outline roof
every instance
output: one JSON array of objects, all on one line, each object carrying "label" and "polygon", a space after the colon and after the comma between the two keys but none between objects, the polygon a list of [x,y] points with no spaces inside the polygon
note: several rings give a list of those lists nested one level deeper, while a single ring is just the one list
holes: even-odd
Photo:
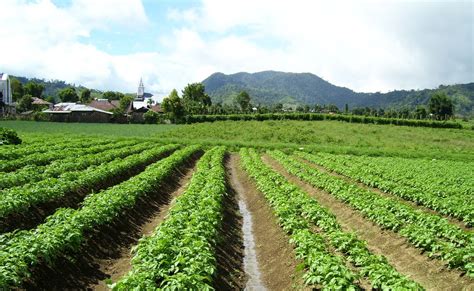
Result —
[{"label": "roof", "polygon": [[163,111],[160,104],[154,104],[156,105],[152,105],[150,109],[155,112],[159,113],[163,112]]},{"label": "roof", "polygon": [[52,110],[45,110],[42,112],[48,113],[52,113],[56,114],[76,112],[99,112],[107,114],[113,114],[112,112],[106,111],[82,104],[70,103],[57,103],[59,104],[55,104]]},{"label": "roof", "polygon": [[105,111],[111,111],[119,107],[120,101],[118,100],[113,100],[109,102],[107,99],[96,99],[98,100],[93,100],[92,102],[88,104],[88,106]]},{"label": "roof", "polygon": [[37,97],[34,97],[32,98],[33,100],[32,104],[35,105],[50,105],[51,103],[42,99]]}]

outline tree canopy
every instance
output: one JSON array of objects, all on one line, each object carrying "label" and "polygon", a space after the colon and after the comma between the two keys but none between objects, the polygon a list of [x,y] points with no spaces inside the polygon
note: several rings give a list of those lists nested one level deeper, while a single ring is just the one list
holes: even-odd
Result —
[{"label": "tree canopy", "polygon": [[24,85],[24,93],[25,95],[28,94],[34,97],[42,98],[41,97],[45,88],[45,86],[44,85],[33,81],[30,81]]},{"label": "tree canopy", "polygon": [[65,88],[59,91],[58,95],[61,101],[64,102],[77,102],[79,99],[79,97],[74,88],[70,87],[66,88]]},{"label": "tree canopy", "polygon": [[171,121],[175,123],[180,121],[184,115],[185,113],[184,107],[182,103],[182,99],[180,98],[176,89],[173,89],[168,97],[164,98],[162,104],[162,108],[164,112],[168,115]]},{"label": "tree canopy", "polygon": [[448,119],[454,115],[454,105],[452,101],[445,93],[437,92],[431,96],[431,97],[428,104],[429,112],[438,120],[444,120]]},{"label": "tree canopy", "polygon": [[183,104],[186,112],[189,114],[201,114],[206,113],[206,108],[212,104],[210,96],[205,93],[205,86],[201,83],[193,83],[187,85],[182,91]]},{"label": "tree canopy", "polygon": [[246,112],[250,111],[251,107],[250,101],[251,99],[249,94],[245,91],[241,91],[236,97],[236,102],[239,104],[241,111]]}]

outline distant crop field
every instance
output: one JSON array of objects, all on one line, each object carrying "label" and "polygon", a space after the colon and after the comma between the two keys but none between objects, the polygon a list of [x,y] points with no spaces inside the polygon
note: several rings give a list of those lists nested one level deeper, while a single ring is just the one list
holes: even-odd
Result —
[{"label": "distant crop field", "polygon": [[333,121],[310,122],[298,121],[230,121],[177,126],[159,125],[76,124],[4,121],[0,126],[16,129],[24,144],[0,146],[0,289],[44,289],[145,290],[158,288],[180,290],[240,290],[249,285],[270,290],[309,289],[345,290],[373,289],[434,290],[469,290],[474,288],[474,138],[472,130],[440,129],[342,123]]}]

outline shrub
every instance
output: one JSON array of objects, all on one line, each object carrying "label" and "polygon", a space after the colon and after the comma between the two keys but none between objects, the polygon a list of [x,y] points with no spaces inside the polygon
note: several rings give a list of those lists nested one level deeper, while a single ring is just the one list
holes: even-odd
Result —
[{"label": "shrub", "polygon": [[22,140],[20,139],[15,131],[11,129],[0,127],[0,145],[14,145],[21,144],[22,142]]}]

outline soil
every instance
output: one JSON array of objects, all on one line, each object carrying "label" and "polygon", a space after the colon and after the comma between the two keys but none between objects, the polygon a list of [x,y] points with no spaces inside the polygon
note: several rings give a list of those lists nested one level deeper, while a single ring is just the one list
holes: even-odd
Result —
[{"label": "soil", "polygon": [[242,230],[243,220],[239,210],[238,201],[238,194],[235,190],[231,181],[231,168],[229,156],[226,156],[226,180],[227,188],[226,195],[223,202],[223,221],[218,234],[219,240],[216,247],[217,267],[217,272],[214,281],[214,288],[217,290],[244,290],[246,278],[243,262],[244,256],[244,246]]},{"label": "soil", "polygon": [[277,162],[265,154],[263,158],[265,162],[278,172],[285,176],[291,182],[298,186],[312,196],[323,206],[327,208],[336,216],[337,220],[342,227],[344,231],[352,231],[356,233],[360,239],[365,240],[368,248],[372,253],[385,256],[390,264],[396,268],[398,272],[407,276],[420,284],[425,288],[429,290],[474,290],[474,281],[463,275],[461,271],[457,270],[449,270],[440,260],[433,260],[422,254],[420,250],[412,246],[402,237],[391,231],[385,231],[365,218],[358,212],[326,192],[315,188],[290,174]]},{"label": "soil", "polygon": [[30,207],[27,211],[24,211],[20,214],[13,214],[8,216],[0,222],[0,233],[9,232],[15,230],[23,230],[32,229],[44,221],[46,217],[54,213],[59,207],[70,208],[78,208],[80,204],[87,195],[92,192],[97,192],[115,185],[127,180],[141,172],[149,165],[172,154],[172,150],[156,157],[156,158],[151,161],[126,170],[125,172],[110,179],[100,182],[96,184],[92,184],[87,187],[70,192],[64,194],[62,197]]},{"label": "soil", "polygon": [[32,272],[32,277],[22,286],[28,290],[68,290],[72,289],[107,290],[104,280],[109,279],[115,280],[130,271],[131,247],[135,245],[141,237],[153,231],[166,215],[174,198],[183,192],[194,171],[195,163],[200,154],[197,154],[185,165],[176,170],[169,179],[154,192],[139,200],[134,208],[126,212],[112,224],[104,226],[90,233],[85,234],[87,240],[83,245],[82,250],[77,253],[64,254],[64,257],[58,259],[54,267],[50,267],[44,264],[35,267]]},{"label": "soil", "polygon": [[424,206],[408,200],[406,200],[396,195],[389,193],[385,192],[378,188],[369,186],[352,178],[327,169],[322,166],[303,159],[298,157],[297,158],[298,160],[307,164],[312,167],[317,169],[321,171],[342,179],[350,183],[355,184],[364,189],[377,193],[381,196],[396,200],[397,201],[413,208],[421,210],[421,211],[440,216],[446,219],[451,223],[466,231],[470,232],[474,232],[474,230],[472,227],[468,227],[465,223],[453,217],[446,215],[440,213],[436,211]]},{"label": "soil", "polygon": [[278,224],[277,220],[263,194],[258,191],[255,185],[240,167],[240,158],[237,154],[232,154],[228,166],[231,186],[246,203],[252,216],[253,224],[253,232],[258,264],[263,284],[268,290],[274,290],[305,289],[301,278],[302,274],[297,269],[300,262],[296,260],[294,250],[289,242],[289,238]]}]

